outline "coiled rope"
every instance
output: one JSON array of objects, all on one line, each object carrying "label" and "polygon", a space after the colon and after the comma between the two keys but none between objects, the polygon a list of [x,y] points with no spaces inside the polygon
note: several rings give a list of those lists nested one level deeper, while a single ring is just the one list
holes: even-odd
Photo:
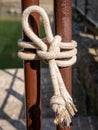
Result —
[{"label": "coiled rope", "polygon": [[[52,81],[54,91],[54,95],[52,97],[50,101],[50,103],[54,112],[55,112],[55,116],[54,123],[57,125],[64,126],[65,122],[67,126],[70,126],[71,120],[71,119],[75,114],[77,111],[77,110],[73,102],[72,98],[68,92],[64,84],[61,74],[59,70],[59,67],[67,67],[74,64],[76,61],[76,55],[77,51],[76,49],[77,43],[74,41],[73,40],[69,43],[64,44],[61,40],[62,40],[61,36],[58,35],[54,36],[53,35],[50,25],[49,19],[46,12],[40,7],[38,6],[31,6],[24,10],[22,17],[22,21],[23,29],[26,34],[31,40],[33,42],[26,42],[21,40],[18,42],[19,46],[23,47],[24,48],[35,48],[36,50],[36,54],[30,54],[20,51],[19,50],[18,55],[21,59],[26,60],[37,60],[41,59],[47,61],[49,65],[50,73]],[[42,18],[45,30],[46,36],[46,37],[44,40],[39,38],[36,34],[32,31],[28,22],[28,18],[31,12],[35,12],[39,13]],[[66,59],[67,57],[67,61],[62,59]],[[63,48],[63,52],[62,50]]]}]

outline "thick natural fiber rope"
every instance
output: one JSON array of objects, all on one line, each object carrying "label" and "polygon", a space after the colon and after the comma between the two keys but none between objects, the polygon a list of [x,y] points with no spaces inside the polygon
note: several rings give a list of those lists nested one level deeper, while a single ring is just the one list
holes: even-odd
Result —
[{"label": "thick natural fiber rope", "polygon": [[[38,59],[47,60],[49,67],[52,81],[54,92],[54,96],[51,97],[50,103],[54,112],[55,112],[55,121],[54,119],[55,124],[63,126],[66,122],[67,126],[70,126],[72,116],[74,116],[77,111],[76,107],[74,106],[73,101],[65,86],[61,75],[58,67],[66,67],[72,65],[76,62],[76,55],[77,51],[76,48],[77,44],[74,40],[69,43],[64,44],[64,43],[60,41],[62,40],[60,36],[59,35],[53,36],[50,25],[48,17],[46,13],[41,7],[37,6],[30,6],[24,11],[22,17],[22,21],[23,29],[26,34],[31,40],[33,42],[26,42],[21,40],[18,42],[19,46],[23,47],[24,48],[33,48],[37,49],[36,54],[28,54],[22,51],[18,53],[19,57],[23,59],[24,60],[33,60]],[[45,30],[46,36],[45,40],[44,38],[43,40],[38,37],[31,29],[28,22],[28,18],[31,12],[36,12],[40,14],[42,18]],[[66,60],[62,60],[66,58],[68,59]],[[64,49],[63,50],[63,51],[60,50]]]}]

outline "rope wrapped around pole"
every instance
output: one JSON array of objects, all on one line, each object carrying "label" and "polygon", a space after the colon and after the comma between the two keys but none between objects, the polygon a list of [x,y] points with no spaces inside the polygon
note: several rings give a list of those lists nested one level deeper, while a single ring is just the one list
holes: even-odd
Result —
[{"label": "rope wrapped around pole", "polygon": [[[76,57],[77,51],[76,46],[77,48],[77,43],[74,41],[73,40],[69,43],[64,44],[62,41],[61,35],[60,37],[59,35],[53,36],[53,35],[50,24],[49,19],[46,12],[40,7],[38,6],[31,6],[24,10],[22,17],[22,23],[23,29],[27,36],[30,38],[32,42],[26,42],[21,40],[20,39],[18,43],[20,47],[25,48],[35,48],[36,50],[36,54],[29,54],[22,51],[19,51],[18,54],[19,57],[24,60],[37,60],[39,59],[47,61],[49,65],[49,68],[53,86],[54,94],[51,99],[50,102],[52,108],[55,113],[55,117],[54,122],[56,125],[64,126],[65,124],[70,127],[71,119],[75,114],[77,111],[77,110],[73,102],[72,98],[68,92],[63,81],[61,74],[59,70],[59,67],[67,67],[73,65],[76,61]],[[46,36],[46,38],[42,39],[39,38],[31,29],[28,22],[28,18],[31,12],[35,12],[39,13],[42,18],[42,20],[44,25]]]}]

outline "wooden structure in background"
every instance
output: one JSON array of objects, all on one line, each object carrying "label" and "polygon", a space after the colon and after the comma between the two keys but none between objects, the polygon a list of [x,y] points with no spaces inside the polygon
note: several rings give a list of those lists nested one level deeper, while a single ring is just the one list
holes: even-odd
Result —
[{"label": "wooden structure in background", "polygon": [[78,11],[84,16],[84,25],[95,34],[97,34],[98,36],[98,1],[96,0],[74,0],[72,1],[73,3],[73,7]]}]

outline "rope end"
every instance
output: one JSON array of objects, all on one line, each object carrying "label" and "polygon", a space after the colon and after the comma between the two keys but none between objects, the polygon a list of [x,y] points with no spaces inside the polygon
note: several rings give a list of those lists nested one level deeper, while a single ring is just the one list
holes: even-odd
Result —
[{"label": "rope end", "polygon": [[75,106],[73,102],[69,102],[67,101],[65,102],[62,97],[58,96],[53,96],[51,99],[50,103],[51,103],[53,111],[55,112],[55,117],[54,122],[57,126],[58,125],[62,127],[66,126],[70,126],[71,122],[72,122],[72,118],[75,114],[77,112],[77,108]]}]

